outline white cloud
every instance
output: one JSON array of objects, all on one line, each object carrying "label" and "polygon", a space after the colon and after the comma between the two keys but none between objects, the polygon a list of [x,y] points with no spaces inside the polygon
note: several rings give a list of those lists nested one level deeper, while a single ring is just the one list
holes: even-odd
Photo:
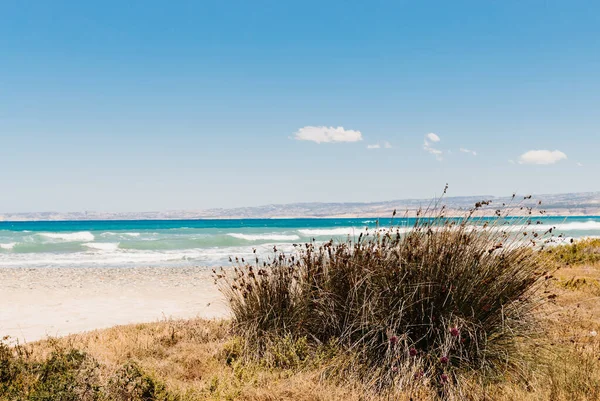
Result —
[{"label": "white cloud", "polygon": [[583,167],[583,164],[581,162],[577,162],[577,166],[579,167]]},{"label": "white cloud", "polygon": [[430,141],[435,143],[440,141],[440,139],[438,135],[434,133],[430,133],[426,135],[426,139],[428,139]]},{"label": "white cloud", "polygon": [[519,159],[519,164],[531,164],[544,165],[553,164],[561,160],[567,159],[566,154],[558,150],[551,151],[547,150],[531,150],[521,155]]},{"label": "white cloud", "polygon": [[460,148],[460,152],[472,154],[473,156],[477,156],[477,152],[475,151],[464,148]]},{"label": "white cloud", "polygon": [[379,149],[383,147],[383,148],[387,149],[391,149],[392,147],[392,146],[389,142],[385,141],[381,144],[379,143],[368,145],[367,144],[367,149]]},{"label": "white cloud", "polygon": [[440,141],[440,137],[436,134],[434,133],[430,133],[426,135],[425,134],[424,144],[423,146],[424,150],[431,154],[435,156],[437,160],[441,161],[443,152],[441,150],[437,149],[432,146],[431,142],[436,143]]},{"label": "white cloud", "polygon": [[361,141],[362,139],[362,135],[360,131],[352,130],[347,130],[341,127],[309,126],[305,126],[294,133],[294,140],[312,141],[318,143],[354,142]]}]

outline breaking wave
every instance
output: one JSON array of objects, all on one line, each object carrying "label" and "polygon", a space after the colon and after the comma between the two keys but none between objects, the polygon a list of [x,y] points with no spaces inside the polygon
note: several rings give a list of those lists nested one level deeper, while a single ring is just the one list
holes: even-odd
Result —
[{"label": "breaking wave", "polygon": [[365,230],[364,228],[348,227],[342,227],[344,228],[324,229],[303,229],[297,231],[305,237],[318,236],[337,236],[358,235]]},{"label": "breaking wave", "polygon": [[89,248],[100,250],[110,251],[118,249],[119,245],[119,243],[101,243],[92,242],[88,243],[84,243],[83,245]]},{"label": "breaking wave", "polygon": [[248,241],[291,241],[298,240],[301,238],[297,235],[275,234],[250,234],[232,233],[226,234],[231,237]]},{"label": "breaking wave", "polygon": [[91,232],[87,231],[82,232],[66,233],[40,233],[39,235],[43,237],[58,240],[73,242],[82,242],[92,241],[96,238]]}]

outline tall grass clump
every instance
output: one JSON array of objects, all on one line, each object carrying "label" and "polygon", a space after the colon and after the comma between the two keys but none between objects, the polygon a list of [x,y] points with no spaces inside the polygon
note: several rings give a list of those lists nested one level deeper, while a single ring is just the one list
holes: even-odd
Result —
[{"label": "tall grass clump", "polygon": [[547,273],[536,249],[543,245],[543,236],[531,230],[533,210],[525,207],[527,216],[507,226],[509,211],[496,210],[494,219],[481,217],[477,213],[490,201],[484,201],[460,218],[445,218],[443,206],[420,213],[413,228],[390,227],[385,229],[366,230],[356,237],[340,242],[330,241],[323,243],[312,242],[297,246],[291,255],[276,251],[266,262],[256,258],[254,263],[238,263],[232,273],[225,270],[215,273],[232,311],[235,331],[247,342],[248,350],[261,359],[274,339],[289,338],[305,339],[315,346],[335,344],[354,356],[353,370],[377,389],[400,383],[426,382],[442,393],[459,385],[460,378],[475,372],[482,377],[516,367],[521,357],[516,344],[520,337],[529,336],[535,329],[534,309],[540,304],[536,289]]}]

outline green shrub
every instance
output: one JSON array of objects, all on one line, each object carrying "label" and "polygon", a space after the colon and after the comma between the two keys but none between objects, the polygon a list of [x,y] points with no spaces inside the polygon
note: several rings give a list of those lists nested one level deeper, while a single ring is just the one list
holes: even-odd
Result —
[{"label": "green shrub", "polygon": [[586,239],[578,241],[575,241],[569,244],[556,246],[548,249],[547,252],[550,257],[550,259],[562,265],[575,266],[575,265],[594,264],[600,262],[600,239],[597,238],[593,239]]},{"label": "green shrub", "polygon": [[34,359],[28,349],[19,345],[11,347],[4,343],[0,343],[0,399],[5,400],[60,401],[78,401],[101,400],[102,394],[97,373],[98,364],[86,354],[78,350],[72,349],[63,349],[55,345],[48,357],[40,360]]},{"label": "green shrub", "polygon": [[163,383],[142,370],[142,368],[136,363],[131,361],[122,366],[121,368],[112,379],[109,384],[109,391],[112,397],[121,400],[160,401],[176,401],[180,398],[169,393]]},{"label": "green shrub", "polygon": [[445,219],[442,214],[418,220],[414,227],[406,232],[399,228],[363,232],[357,239],[344,242],[308,243],[297,247],[297,251],[289,255],[278,252],[267,262],[236,266],[232,276],[223,270],[216,275],[232,310],[235,330],[246,340],[248,352],[263,360],[272,352],[273,338],[305,339],[314,345],[331,343],[332,339],[343,348],[356,354],[366,379],[378,387],[397,383],[401,372],[403,381],[427,380],[442,389],[454,385],[461,371],[476,370],[483,374],[502,372],[520,359],[514,341],[532,332],[535,322],[532,312],[538,303],[535,290],[545,273],[539,254],[532,249],[544,243],[538,234],[527,236],[525,220],[522,231],[505,230],[502,219],[490,222],[473,217],[475,210],[461,219]]},{"label": "green shrub", "polygon": [[0,341],[0,400],[13,401],[176,401],[180,398],[168,392],[163,384],[145,372],[135,362],[128,362],[115,373],[106,378],[101,374],[102,368],[97,361],[82,351],[71,348],[64,348],[54,343],[48,356],[36,357],[29,348],[21,345],[10,346]]}]

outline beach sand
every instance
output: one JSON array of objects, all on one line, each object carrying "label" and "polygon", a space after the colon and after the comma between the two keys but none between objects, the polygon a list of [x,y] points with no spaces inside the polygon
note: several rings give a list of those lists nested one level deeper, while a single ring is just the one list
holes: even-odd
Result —
[{"label": "beach sand", "polygon": [[31,342],[50,336],[60,336],[123,324],[158,321],[162,319],[199,317],[210,318],[227,316],[227,308],[211,277],[211,270],[206,268],[166,268],[136,268],[0,268],[0,337],[7,335],[22,342]]}]

